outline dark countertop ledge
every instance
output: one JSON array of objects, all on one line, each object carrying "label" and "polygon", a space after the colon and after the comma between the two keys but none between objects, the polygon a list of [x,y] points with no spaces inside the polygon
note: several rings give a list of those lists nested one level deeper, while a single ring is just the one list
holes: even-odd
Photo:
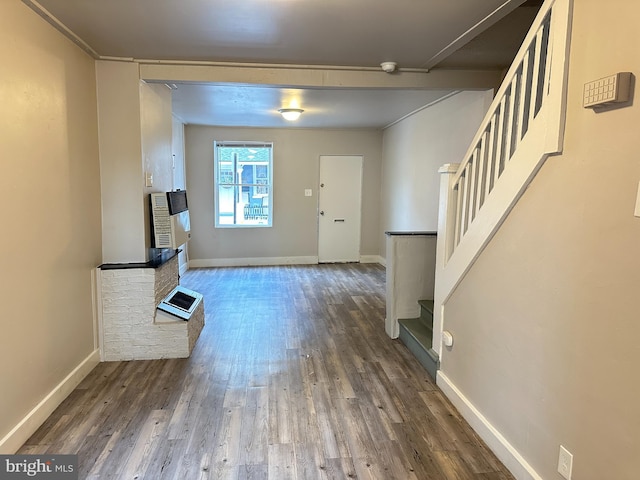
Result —
[{"label": "dark countertop ledge", "polygon": [[109,263],[103,264],[98,267],[103,270],[131,269],[140,268],[158,268],[160,267],[178,255],[181,250],[168,250],[168,249],[147,262],[119,263]]}]

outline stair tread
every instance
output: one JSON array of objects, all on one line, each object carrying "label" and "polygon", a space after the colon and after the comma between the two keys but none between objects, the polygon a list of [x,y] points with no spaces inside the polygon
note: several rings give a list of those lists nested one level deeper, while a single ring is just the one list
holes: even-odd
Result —
[{"label": "stair tread", "polygon": [[432,349],[431,331],[422,322],[420,318],[415,319],[402,319],[398,320],[400,327],[399,339],[405,344],[411,353],[416,357],[419,362],[427,371],[431,377],[435,380],[440,363],[438,354]]},{"label": "stair tread", "polygon": [[432,331],[428,326],[424,324],[422,319],[418,318],[411,319],[402,319],[398,320],[399,324],[405,327],[406,330],[414,337],[417,342],[423,346],[426,350],[432,348]]},{"label": "stair tread", "polygon": [[400,319],[397,321],[411,322],[409,323],[414,322],[422,324],[425,328],[432,332],[433,328],[433,319],[429,317],[430,318],[425,318],[424,316],[420,316],[420,317],[405,319]]}]

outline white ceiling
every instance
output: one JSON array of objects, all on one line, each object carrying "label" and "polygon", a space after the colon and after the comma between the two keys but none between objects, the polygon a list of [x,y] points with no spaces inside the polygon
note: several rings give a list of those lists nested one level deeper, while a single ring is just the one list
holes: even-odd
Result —
[{"label": "white ceiling", "polygon": [[[258,127],[347,128],[383,128],[424,106],[431,104],[449,94],[449,90],[317,89],[286,88],[265,86],[247,86],[207,84],[197,85],[178,84],[177,89],[173,91],[173,112],[180,118],[193,124]],[[289,122],[283,119],[277,111],[279,105],[294,106],[298,105],[305,111],[297,122]]]},{"label": "white ceiling", "polygon": [[[448,62],[447,68],[501,69],[507,66],[533,17],[519,8],[519,16],[499,21],[519,6],[523,0],[268,0],[22,0],[97,58],[119,57],[147,61],[171,61],[175,63],[214,62],[291,65],[309,65],[371,70],[384,61],[396,61],[401,71],[422,71]],[[382,128],[410,113],[451,93],[452,89],[440,88],[436,90],[394,89],[286,88],[282,86],[179,83],[167,77],[166,81],[179,87],[173,92],[175,112],[187,123],[271,127],[293,126],[274,113],[286,100],[297,99],[305,112],[295,126],[319,128]],[[493,26],[494,31],[500,25],[506,26],[500,42],[500,30],[483,43],[481,33]]]}]

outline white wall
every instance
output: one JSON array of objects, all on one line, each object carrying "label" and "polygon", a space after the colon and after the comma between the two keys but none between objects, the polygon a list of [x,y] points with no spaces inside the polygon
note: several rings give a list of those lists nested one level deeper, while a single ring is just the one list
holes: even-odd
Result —
[{"label": "white wall", "polygon": [[[317,194],[320,155],[364,155],[362,206],[361,255],[379,255],[378,231],[381,152],[382,132],[370,130],[253,129],[245,128],[224,128],[200,126],[187,126],[185,130],[187,181],[192,229],[192,237],[189,247],[190,262],[195,266],[218,264],[234,259],[259,258],[267,262],[271,259],[283,259],[302,260],[317,256]],[[272,141],[274,145],[274,209],[273,226],[269,228],[244,228],[240,229],[214,228],[213,185],[213,145],[216,140]],[[313,189],[313,197],[304,197],[304,189]]]},{"label": "white wall", "polygon": [[624,70],[640,75],[640,54],[637,33],[640,4],[626,0],[612,0],[605,5],[596,0],[575,1],[570,61],[567,120],[563,154],[549,159],[445,307],[444,326],[454,334],[454,348],[443,353],[441,370],[544,480],[562,479],[556,471],[559,447],[562,443],[574,456],[573,480],[637,480],[640,445],[640,385],[638,378],[640,325],[637,300],[640,281],[640,219],[633,215],[640,172],[638,127],[640,119],[637,88],[632,106],[600,113],[582,107],[583,83]]},{"label": "white wall", "polygon": [[[5,198],[0,242],[4,256],[0,281],[0,301],[2,305],[0,343],[0,453],[12,453],[38,423],[38,418],[27,416],[49,393],[54,392],[67,376],[83,363],[89,370],[93,365],[88,359],[94,356],[94,340],[91,270],[101,262],[101,229],[99,163],[94,61],[21,2],[4,0],[0,5],[0,56],[4,65],[0,70],[0,143],[2,147],[3,173],[0,177],[0,188]],[[55,396],[47,407],[54,407],[61,398]],[[27,417],[36,423],[19,425]],[[20,427],[9,435],[14,427]]]},{"label": "white wall", "polygon": [[[439,189],[439,177],[438,170],[444,163],[457,163],[461,161],[487,110],[492,99],[492,91],[469,91],[459,93],[420,111],[385,130],[383,140],[383,169],[381,227],[382,231],[437,231],[437,224]],[[384,238],[380,237],[380,244],[384,246]]]}]

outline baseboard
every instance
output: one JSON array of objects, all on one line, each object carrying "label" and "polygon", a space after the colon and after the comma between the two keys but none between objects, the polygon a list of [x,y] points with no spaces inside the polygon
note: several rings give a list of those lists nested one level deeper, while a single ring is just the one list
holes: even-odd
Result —
[{"label": "baseboard", "polygon": [[375,263],[380,264],[384,266],[385,264],[385,259],[379,255],[361,255],[360,259],[360,263]]},{"label": "baseboard", "polygon": [[[298,256],[296,257],[266,257],[244,258],[197,259],[189,260],[188,268],[226,267],[241,266],[296,265],[318,264],[318,256]],[[362,255],[360,258],[360,263],[377,263],[385,266],[385,259],[378,255]]]},{"label": "baseboard", "polygon": [[87,357],[61,382],[8,433],[5,437],[0,440],[0,453],[5,454],[14,454],[30,437],[91,371],[100,361],[100,357],[99,350],[96,349]]},{"label": "baseboard", "polygon": [[186,263],[179,266],[179,275],[184,275],[188,270],[190,266],[188,263]]},{"label": "baseboard", "polygon": [[522,456],[462,393],[440,369],[437,373],[436,383],[470,425],[517,480],[544,480],[541,476],[532,468]]},{"label": "baseboard", "polygon": [[266,257],[244,258],[230,258],[208,259],[189,259],[189,268],[223,267],[242,266],[257,266],[280,265],[313,264],[318,264],[318,256],[299,256],[295,257]]}]

